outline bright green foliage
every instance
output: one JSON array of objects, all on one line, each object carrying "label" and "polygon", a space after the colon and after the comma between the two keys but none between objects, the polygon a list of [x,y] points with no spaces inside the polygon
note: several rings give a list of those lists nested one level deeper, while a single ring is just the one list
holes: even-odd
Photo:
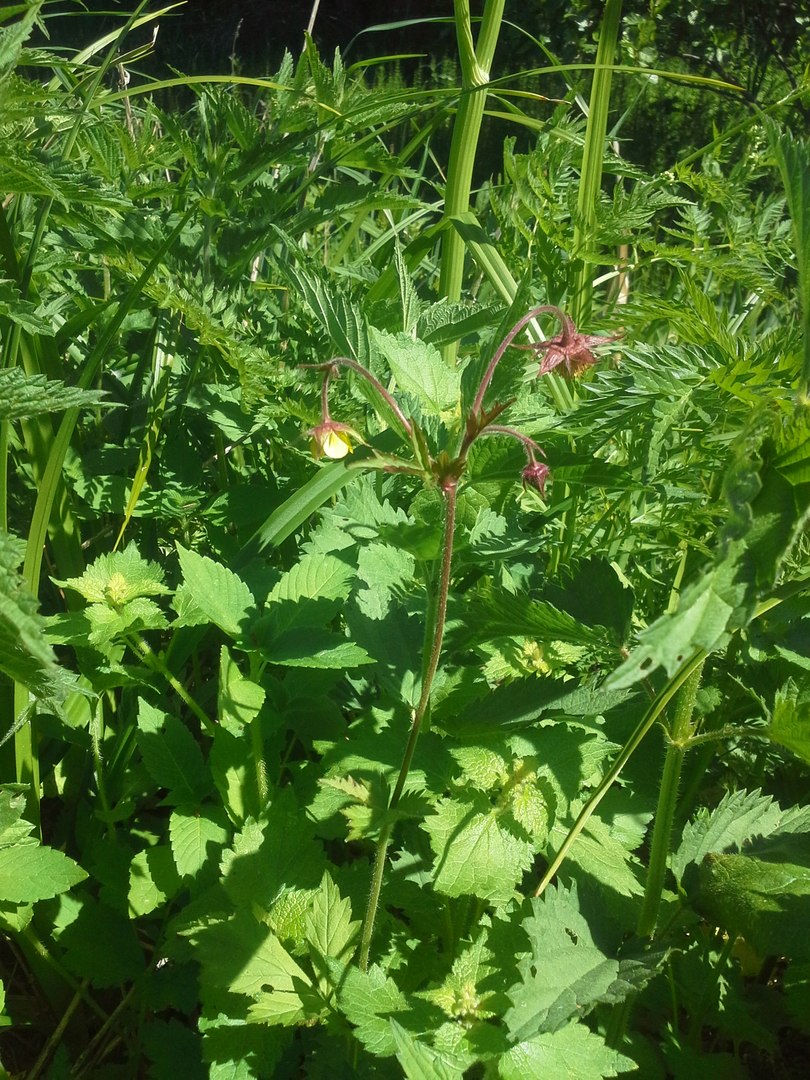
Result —
[{"label": "bright green foliage", "polygon": [[0,792],[0,901],[5,905],[28,904],[63,893],[86,878],[86,872],[72,860],[59,851],[40,845],[36,837],[30,835],[33,827],[22,818],[25,807],[25,797],[4,787]]},{"label": "bright green foliage", "polygon": [[[74,59],[34,33],[38,3],[0,14],[0,348],[0,701],[0,922],[11,943],[0,957],[12,1038],[0,1050],[9,1074],[288,1077],[494,1078],[786,1074],[808,1028],[808,729],[810,438],[807,409],[807,141],[788,131],[807,75],[785,101],[757,99],[773,119],[763,125],[730,84],[696,76],[676,92],[714,119],[713,143],[700,149],[677,124],[651,173],[626,131],[672,80],[650,67],[656,41],[676,25],[668,7],[637,17],[611,1],[602,32],[578,1],[562,21],[566,65],[523,34],[531,75],[512,78],[502,0],[485,0],[480,25],[459,0],[462,87],[449,70],[413,89],[387,68],[324,63],[311,40],[270,79],[228,76],[147,83],[140,62],[154,17],[144,13]],[[313,462],[308,444],[325,423],[358,433],[344,460]],[[473,159],[486,129],[499,155]]]}]

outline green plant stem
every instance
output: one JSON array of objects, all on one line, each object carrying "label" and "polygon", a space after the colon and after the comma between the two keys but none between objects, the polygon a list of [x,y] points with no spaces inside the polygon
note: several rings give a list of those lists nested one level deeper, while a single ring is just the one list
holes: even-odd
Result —
[{"label": "green plant stem", "polygon": [[[462,94],[453,128],[448,164],[444,212],[446,220],[469,210],[473,170],[486,100],[486,87],[502,22],[505,0],[486,0],[476,48],[473,44],[469,0],[454,0],[455,21],[462,75]],[[448,227],[443,237],[439,285],[440,297],[454,301],[460,299],[464,268],[465,244],[457,230]],[[455,364],[458,342],[453,342],[444,346],[443,355],[448,364]]]},{"label": "green plant stem", "polygon": [[621,20],[621,0],[606,0],[600,31],[590,97],[578,196],[578,217],[574,232],[573,249],[574,257],[582,260],[572,301],[574,321],[578,324],[586,319],[589,311],[592,287],[592,268],[590,262],[582,257],[584,251],[593,246],[594,234],[601,183],[613,68]]},{"label": "green plant stem", "polygon": [[[389,816],[393,814],[401,798],[413,758],[418,739],[429,704],[432,687],[438,667],[442,648],[453,555],[457,499],[457,485],[452,481],[443,490],[444,500],[444,520],[441,564],[434,620],[426,625],[426,643],[430,641],[429,656],[419,700],[415,709],[401,767],[388,806]],[[383,880],[388,847],[393,829],[393,819],[383,825],[377,844],[370,892],[363,924],[359,957],[360,970],[367,970],[370,949]]]},{"label": "green plant stem", "polygon": [[81,1002],[89,980],[84,979],[80,988],[73,996],[69,1004],[62,1015],[58,1023],[45,1043],[35,1063],[26,1075],[26,1080],[35,1080],[41,1073],[49,1059],[60,1043],[66,1031],[71,1018]]},{"label": "green plant stem", "polygon": [[186,705],[199,720],[203,728],[209,735],[213,735],[216,727],[201,707],[188,692],[141,635],[131,634],[126,637],[127,642],[135,653],[154,671],[160,674],[168,683]]},{"label": "green plant stem", "polygon": [[671,740],[667,749],[655,818],[643,904],[638,923],[637,932],[640,937],[653,937],[656,927],[669,855],[673,821],[677,803],[679,782],[684,758],[688,749],[693,727],[693,717],[696,695],[700,684],[704,660],[694,668],[680,689],[675,702],[674,715],[669,735]]},{"label": "green plant stem", "polygon": [[620,774],[625,765],[664,710],[694,671],[704,663],[707,653],[701,649],[690,657],[672,677],[652,702],[642,719],[623,747],[612,766],[578,816],[568,833],[557,854],[546,871],[533,895],[540,896],[553,879],[579,835]]}]

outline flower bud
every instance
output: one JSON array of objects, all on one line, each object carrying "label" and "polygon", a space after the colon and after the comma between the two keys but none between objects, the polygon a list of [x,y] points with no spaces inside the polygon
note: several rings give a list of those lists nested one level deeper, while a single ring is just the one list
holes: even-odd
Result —
[{"label": "flower bud", "polygon": [[349,426],[329,419],[324,421],[309,431],[311,450],[316,459],[324,457],[334,460],[341,460],[353,451],[352,438],[362,441],[356,431]]},{"label": "flower bud", "polygon": [[532,487],[539,492],[541,496],[544,496],[545,487],[550,471],[549,467],[544,462],[532,461],[523,469],[522,476],[523,484],[528,487]]}]

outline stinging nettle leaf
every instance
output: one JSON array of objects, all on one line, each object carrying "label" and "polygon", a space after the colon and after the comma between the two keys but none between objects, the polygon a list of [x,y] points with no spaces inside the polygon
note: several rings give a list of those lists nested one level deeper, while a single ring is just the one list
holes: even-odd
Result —
[{"label": "stinging nettle leaf", "polygon": [[373,340],[385,358],[400,390],[417,398],[431,416],[439,416],[442,412],[457,409],[460,393],[460,375],[457,370],[448,366],[435,346],[416,340],[406,333],[392,334],[372,327]]},{"label": "stinging nettle leaf", "polygon": [[223,565],[176,544],[185,583],[195,603],[213,623],[234,639],[242,637],[250,620],[255,617],[255,602],[248,586],[240,577]]}]

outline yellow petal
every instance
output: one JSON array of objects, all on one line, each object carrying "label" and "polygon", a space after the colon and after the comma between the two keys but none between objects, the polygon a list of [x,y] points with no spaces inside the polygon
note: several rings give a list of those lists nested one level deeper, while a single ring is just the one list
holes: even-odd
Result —
[{"label": "yellow petal", "polygon": [[353,450],[348,435],[342,432],[334,431],[328,431],[324,437],[321,446],[322,453],[328,458],[334,460],[339,460],[344,458]]}]

